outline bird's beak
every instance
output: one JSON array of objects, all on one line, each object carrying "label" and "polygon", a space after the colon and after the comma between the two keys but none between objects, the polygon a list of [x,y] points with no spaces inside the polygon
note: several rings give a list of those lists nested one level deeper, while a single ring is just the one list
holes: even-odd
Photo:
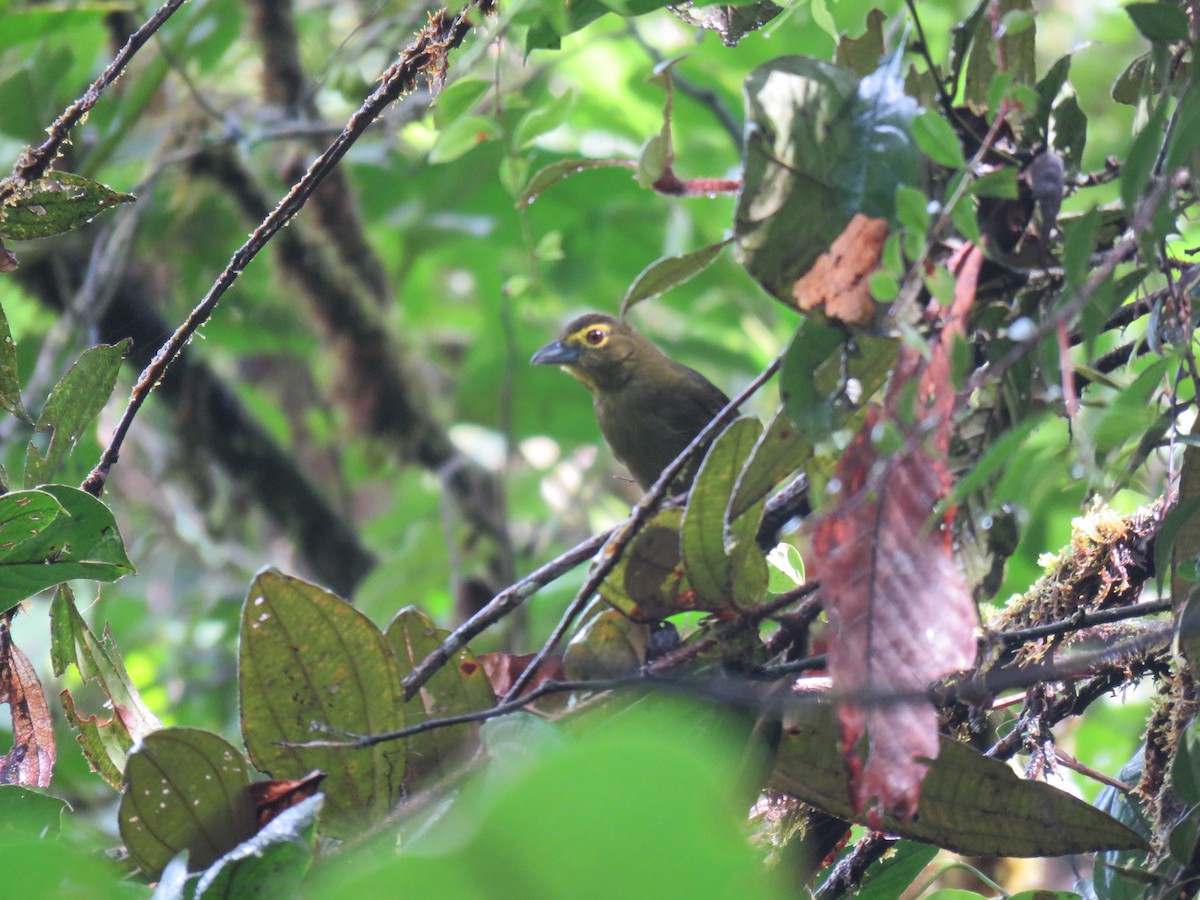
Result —
[{"label": "bird's beak", "polygon": [[538,350],[530,360],[530,364],[559,365],[570,365],[576,363],[581,355],[578,347],[566,345],[559,339]]}]

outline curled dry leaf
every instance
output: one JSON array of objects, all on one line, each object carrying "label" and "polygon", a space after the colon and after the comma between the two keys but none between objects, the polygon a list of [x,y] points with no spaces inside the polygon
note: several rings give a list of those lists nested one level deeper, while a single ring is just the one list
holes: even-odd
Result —
[{"label": "curled dry leaf", "polygon": [[56,748],[50,712],[40,681],[30,661],[13,642],[7,627],[0,629],[0,703],[11,707],[13,742],[9,752],[0,758],[0,784],[48,787],[56,756]]},{"label": "curled dry leaf", "polygon": [[832,244],[828,252],[821,255],[806,274],[795,283],[792,291],[798,308],[804,312],[816,311],[832,319],[855,325],[866,325],[874,318],[876,303],[870,291],[869,278],[878,268],[883,247],[888,234],[887,221],[880,218],[870,218],[858,212]]}]

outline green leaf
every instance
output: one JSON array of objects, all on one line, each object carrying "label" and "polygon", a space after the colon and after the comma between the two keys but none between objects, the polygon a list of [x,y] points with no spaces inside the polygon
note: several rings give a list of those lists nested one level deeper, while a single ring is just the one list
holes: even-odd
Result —
[{"label": "green leaf", "polygon": [[[610,5],[600,0],[577,0],[568,4],[552,3],[554,15],[545,15],[543,19],[529,28],[524,49],[527,54],[536,49],[558,49],[561,38],[576,32],[612,10]],[[641,15],[669,5],[670,0],[625,0],[623,15],[629,17]]]},{"label": "green leaf", "polygon": [[966,165],[959,139],[950,125],[936,110],[928,109],[922,112],[913,120],[912,127],[913,135],[922,152],[934,162],[947,167],[958,169]]},{"label": "green leaf", "polygon": [[540,194],[559,181],[588,169],[606,167],[619,167],[636,170],[636,163],[625,159],[606,159],[602,160],[586,159],[564,159],[548,165],[537,171],[527,184],[519,200],[519,205],[527,206],[535,202]]},{"label": "green leaf", "polygon": [[1138,105],[1144,87],[1149,94],[1156,94],[1162,87],[1158,70],[1152,63],[1150,54],[1146,53],[1135,58],[1114,80],[1110,92],[1112,99],[1117,103],[1134,106]]},{"label": "green leaf", "polygon": [[1173,3],[1157,2],[1136,2],[1127,4],[1124,9],[1140,33],[1148,40],[1162,42],[1189,41],[1188,21],[1186,13]]},{"label": "green leaf", "polygon": [[[788,414],[808,438],[815,443],[826,438],[837,428],[850,427],[861,417],[866,404],[885,383],[895,362],[900,340],[894,338],[859,335],[849,342],[843,333],[810,320],[803,323],[786,352],[780,376],[781,399]],[[852,402],[847,377],[857,383],[857,399]]]},{"label": "green leaf", "polygon": [[885,53],[883,30],[882,26],[886,19],[885,13],[876,8],[870,10],[867,14],[864,32],[859,38],[852,38],[848,35],[844,35],[838,40],[835,61],[838,66],[848,69],[861,76],[865,76],[878,67],[880,59]]},{"label": "green leaf", "polygon": [[[708,608],[745,608],[757,602],[764,594],[768,578],[765,560],[753,547],[753,534],[749,542],[751,551],[747,554],[744,539],[727,549],[725,512],[729,507],[736,480],[763,430],[760,422],[752,417],[743,417],[734,421],[714,442],[704,460],[692,486],[682,524],[681,547],[685,568],[691,585]],[[757,517],[750,517],[752,530],[757,527]]]},{"label": "green leaf", "polygon": [[26,423],[32,424],[32,420],[22,403],[16,351],[16,346],[12,338],[8,322],[2,308],[0,308],[0,407],[5,409]]},{"label": "green leaf", "polygon": [[[486,673],[471,651],[466,648],[459,651],[426,682],[414,697],[405,704],[405,725],[414,725],[427,720],[490,708],[495,705],[495,697]],[[419,787],[434,774],[447,772],[455,762],[460,762],[478,747],[478,725],[465,724],[431,731],[411,737],[407,740],[409,764],[406,780],[409,787]],[[430,618],[410,605],[397,613],[383,633],[398,663],[401,679],[440,645],[449,632],[436,627]]]},{"label": "green leaf", "polygon": [[738,197],[734,227],[737,259],[767,291],[790,305],[794,283],[842,231],[854,212],[846,208],[837,176],[851,156],[867,161],[866,148],[853,146],[855,135],[853,124],[859,81],[852,73],[817,59],[796,56],[778,58],[753,70],[744,83],[747,125],[743,187]]},{"label": "green leaf", "polygon": [[427,158],[431,165],[447,164],[458,159],[485,142],[496,139],[499,135],[499,127],[493,118],[476,115],[466,115],[452,121],[440,132]]},{"label": "green leaf", "polygon": [[109,710],[120,710],[103,722],[95,716],[84,717],[77,712],[72,694],[65,689],[61,695],[67,719],[78,733],[77,738],[91,767],[115,789],[120,789],[128,754],[137,740],[163,726],[145,704],[127,672],[123,660],[107,630],[101,640],[90,630],[75,606],[73,595],[67,585],[62,585],[54,597],[50,610],[52,643],[51,653],[55,674],[61,676],[71,664],[75,665],[84,684],[95,683],[106,698]]},{"label": "green leaf", "polygon": [[572,680],[610,678],[636,673],[645,661],[649,627],[645,624],[633,621],[616,609],[603,609],[589,619],[572,638],[564,654],[563,667],[565,676]]},{"label": "green leaf", "polygon": [[1146,187],[1149,181],[1163,138],[1165,119],[1160,107],[1149,120],[1135,138],[1123,164],[1120,181],[1121,198],[1126,210],[1133,210]]},{"label": "green leaf", "polygon": [[0,497],[0,600],[0,611],[11,609],[25,598],[63,581],[82,579],[110,582],[135,571],[127,556],[113,514],[102,502],[83,491],[63,485],[47,485],[38,490],[13,492]]},{"label": "green leaf", "polygon": [[648,189],[653,187],[665,174],[672,161],[673,153],[670,140],[659,133],[647,139],[642,146],[638,157],[635,177],[640,186]]},{"label": "green leaf", "polygon": [[289,808],[273,819],[255,834],[224,855],[206,870],[196,885],[195,898],[231,898],[260,896],[277,897],[299,896],[302,880],[314,857],[318,816],[325,801],[324,794],[316,794]]},{"label": "green leaf", "polygon": [[[696,592],[692,590],[684,572],[680,548],[680,533],[683,511],[679,509],[667,509],[659,512],[640,530],[600,587],[599,592],[605,601],[636,622],[654,623],[677,613],[701,608]],[[602,550],[597,559],[604,559],[607,550]]]},{"label": "green leaf", "polygon": [[722,715],[705,728],[696,727],[701,713],[681,714],[676,704],[644,701],[612,716],[581,721],[579,727],[531,753],[527,737],[519,742],[520,765],[492,766],[464,788],[463,797],[473,800],[469,815],[444,817],[395,852],[394,840],[350,848],[329,858],[315,874],[309,895],[315,899],[389,897],[479,899],[496,897],[537,898],[570,896],[586,900],[633,897],[735,900],[787,898],[780,869],[764,866],[760,849],[751,847],[744,834],[748,788],[737,775],[745,748],[743,731],[734,718]]},{"label": "green leaf", "polygon": [[68,802],[33,788],[12,784],[2,784],[0,788],[0,833],[6,836],[15,831],[38,835],[57,834],[60,830],[64,813],[72,810]]},{"label": "green leaf", "polygon": [[122,360],[131,345],[127,340],[115,345],[101,345],[87,349],[52,390],[40,414],[37,425],[38,432],[51,431],[50,441],[44,456],[40,454],[34,442],[30,442],[26,451],[24,482],[27,488],[50,480],[65,456],[72,450],[83,433],[107,403],[115,385]]},{"label": "green leaf", "polygon": [[892,854],[873,864],[867,870],[855,895],[856,900],[892,900],[903,895],[928,864],[936,857],[940,850],[937,846],[910,841],[902,841],[897,845]]},{"label": "green leaf", "polygon": [[522,149],[532,144],[536,138],[557,128],[567,121],[576,104],[576,92],[572,89],[568,89],[559,97],[553,97],[547,102],[537,106],[525,113],[514,129],[512,144],[515,148]]},{"label": "green leaf", "polygon": [[1188,806],[1200,804],[1200,734],[1198,730],[1197,722],[1194,718],[1188,725],[1177,746],[1175,756],[1171,766],[1171,785],[1179,800]]},{"label": "green leaf", "polygon": [[152,879],[158,876],[177,853],[187,849],[192,868],[205,868],[255,833],[257,826],[255,807],[247,789],[250,780],[247,762],[240,751],[216,734],[198,729],[175,727],[147,734],[129,756],[118,816],[119,831],[134,862]]},{"label": "green leaf", "polygon": [[[942,736],[937,758],[933,760],[921,786],[920,815],[910,821],[899,821],[886,814],[872,826],[890,833],[969,855],[992,856],[1055,856],[1120,848],[1145,848],[1142,836],[1083,801],[1045,783],[1019,778],[1005,763],[988,758],[964,745]],[[865,814],[853,810],[832,705],[806,703],[794,706],[794,717],[785,721],[785,734],[770,781],[772,785],[826,812],[851,821],[865,822]]]},{"label": "green leaf", "polygon": [[912,124],[919,110],[915,99],[906,95],[902,67],[903,47],[881,60],[879,67],[859,82],[853,111],[851,152],[834,170],[834,176],[841,185],[841,208],[850,215],[859,213],[876,218],[894,219],[894,199],[898,186],[915,184],[918,175],[919,155],[912,131]]},{"label": "green leaf", "polygon": [[25,191],[20,192],[8,203],[0,207],[0,239],[32,240],[54,236],[77,228],[87,223],[104,210],[119,204],[134,202],[136,198],[129,194],[121,193],[78,175],[64,172],[52,172]]},{"label": "green leaf", "polygon": [[642,301],[659,295],[689,280],[712,264],[733,238],[728,238],[683,255],[663,257],[643,269],[628,290],[621,304],[619,315],[623,318],[632,307]]},{"label": "green leaf", "polygon": [[440,131],[471,110],[493,86],[493,81],[474,78],[460,78],[451,83],[439,94],[433,107],[434,123]]},{"label": "green leaf", "polygon": [[1018,198],[1017,173],[1013,167],[1004,167],[982,175],[971,184],[971,192],[974,196],[1007,199],[1014,199]]},{"label": "green leaf", "polygon": [[895,202],[897,219],[902,226],[919,235],[922,241],[930,226],[931,219],[928,207],[929,199],[923,192],[915,188],[907,186],[901,186],[897,191]]},{"label": "green leaf", "polygon": [[255,577],[242,612],[240,632],[239,682],[242,735],[253,763],[273,778],[301,778],[315,769],[328,774],[323,784],[329,804],[328,830],[337,837],[350,834],[387,815],[399,797],[405,772],[406,744],[395,740],[364,749],[281,746],[337,738],[347,734],[369,735],[391,731],[404,726],[403,696],[398,666],[384,636],[372,622],[344,600],[316,586],[268,569]]},{"label": "green leaf", "polygon": [[1088,120],[1081,108],[1075,95],[1071,94],[1054,107],[1052,115],[1055,137],[1054,146],[1063,160],[1066,172],[1070,174],[1077,173],[1080,169],[1086,144]]},{"label": "green leaf", "polygon": [[1072,54],[1068,54],[1058,59],[1038,82],[1036,88],[1038,103],[1035,118],[1041,135],[1048,143],[1051,111],[1057,98],[1067,81],[1072,60]]},{"label": "green leaf", "polygon": [[782,405],[776,412],[755,445],[737,480],[727,514],[729,522],[738,519],[767,496],[784,478],[801,467],[812,452],[813,441],[795,424]]},{"label": "green leaf", "polygon": [[[1145,884],[1135,876],[1146,869],[1147,855],[1143,846],[1129,849],[1111,849],[1097,856],[1092,879],[1098,900],[1139,900],[1146,895]],[[1135,793],[1107,785],[1096,800],[1096,807],[1144,838],[1149,841],[1151,833],[1140,799]],[[1144,747],[1139,747],[1135,754],[1121,769],[1116,779],[1131,788],[1141,780],[1144,764]]]},{"label": "green leaf", "polygon": [[[975,20],[974,38],[967,64],[964,88],[965,101],[978,106],[984,105],[995,111],[994,96],[989,97],[996,87],[998,77],[1017,85],[1033,87],[1036,83],[1036,27],[1030,27],[1002,34],[998,39],[993,30],[992,16],[999,14],[1002,20],[1015,15],[1034,14],[1032,0],[998,0],[987,5],[988,15]],[[1003,72],[998,65],[997,60],[1003,60]],[[1029,104],[1030,108],[1035,107],[1036,101]]]}]

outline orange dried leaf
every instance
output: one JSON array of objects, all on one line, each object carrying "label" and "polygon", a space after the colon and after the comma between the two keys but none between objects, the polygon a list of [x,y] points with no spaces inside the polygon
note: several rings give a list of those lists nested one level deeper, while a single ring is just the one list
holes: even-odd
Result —
[{"label": "orange dried leaf", "polygon": [[858,212],[831,245],[829,251],[819,257],[808,272],[793,285],[793,295],[799,309],[804,312],[818,311],[829,318],[856,325],[866,325],[874,318],[876,303],[869,288],[869,279],[878,267],[888,231],[886,220],[870,218]]}]

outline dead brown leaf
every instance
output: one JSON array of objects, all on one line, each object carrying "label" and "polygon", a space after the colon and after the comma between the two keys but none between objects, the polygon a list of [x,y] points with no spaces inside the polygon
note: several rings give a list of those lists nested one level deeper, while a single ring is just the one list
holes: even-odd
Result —
[{"label": "dead brown leaf", "polygon": [[49,786],[56,757],[56,748],[49,709],[40,680],[27,657],[12,641],[6,625],[0,627],[0,703],[10,706],[12,720],[13,742],[11,750],[0,759],[0,784],[45,787]]},{"label": "dead brown leaf", "polygon": [[[938,751],[937,714],[924,696],[931,683],[974,663],[977,614],[964,578],[954,559],[951,534],[952,508],[937,518],[932,513],[948,495],[952,484],[946,457],[955,400],[949,362],[951,342],[962,334],[982,256],[969,247],[951,265],[959,280],[955,300],[939,337],[931,341],[927,358],[917,349],[905,346],[899,354],[884,409],[870,409],[865,423],[838,463],[835,479],[840,486],[839,500],[813,529],[814,562],[832,632],[829,660],[835,693],[858,699],[839,705],[839,724],[856,807],[877,820],[884,811],[906,820],[917,813],[921,781]],[[898,430],[904,445],[892,455],[881,454],[873,437],[884,424]],[[908,388],[916,378],[915,393]]]},{"label": "dead brown leaf", "polygon": [[794,284],[793,293],[798,308],[804,312],[818,311],[829,318],[856,325],[864,325],[871,322],[875,314],[876,304],[869,287],[869,278],[878,268],[884,243],[888,235],[887,220],[870,218],[858,212],[832,244],[828,252],[821,255],[805,275]]}]

